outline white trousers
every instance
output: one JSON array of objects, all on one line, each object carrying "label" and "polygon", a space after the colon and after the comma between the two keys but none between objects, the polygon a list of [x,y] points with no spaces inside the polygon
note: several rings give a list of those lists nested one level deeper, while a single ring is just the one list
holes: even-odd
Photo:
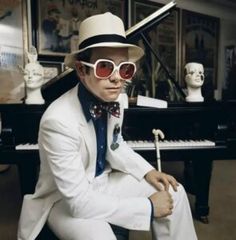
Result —
[{"label": "white trousers", "polygon": [[[49,228],[62,240],[117,240],[109,224],[105,221],[92,219],[80,219],[71,217],[65,203],[61,200],[55,204],[51,210],[48,220]],[[170,187],[170,192],[174,201],[174,206],[172,215],[164,218],[154,218],[152,225],[153,240],[196,240],[197,238],[194,227],[190,208],[186,193],[181,184],[176,193]],[[110,195],[122,197],[148,197],[157,190],[147,183],[145,179],[139,181],[130,175],[119,172],[113,172],[109,174],[104,174],[94,179],[93,186],[96,190]]]}]

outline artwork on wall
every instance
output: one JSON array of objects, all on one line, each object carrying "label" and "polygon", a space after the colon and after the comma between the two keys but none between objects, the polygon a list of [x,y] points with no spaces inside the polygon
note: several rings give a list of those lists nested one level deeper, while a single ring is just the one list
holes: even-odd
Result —
[{"label": "artwork on wall", "polygon": [[234,43],[232,44],[226,45],[224,51],[225,49],[225,63],[224,70],[225,68],[223,91],[223,98],[226,99],[236,99],[236,56],[236,43]]},{"label": "artwork on wall", "polygon": [[182,20],[182,77],[182,86],[184,86],[183,75],[184,77],[184,72],[183,72],[185,64],[191,62],[197,62],[203,64],[205,73],[205,80],[203,88],[203,93],[205,90],[205,98],[214,98],[214,91],[217,87],[217,64],[219,25],[219,20],[218,18],[189,11],[183,9]]},{"label": "artwork on wall", "polygon": [[[125,18],[124,9],[124,0],[109,0],[111,1],[103,0],[74,1],[68,0],[37,0],[36,3],[38,11],[36,12],[37,18],[37,22],[35,23],[37,26],[37,30],[35,38],[36,45],[38,49],[39,55],[58,56],[63,56],[67,53],[77,50],[79,31],[79,26],[81,21],[90,16],[96,14],[103,13],[109,11],[119,16],[123,19]],[[30,1],[32,2],[32,9],[35,8],[34,1]]]},{"label": "artwork on wall", "polygon": [[25,62],[24,52],[26,51],[27,45],[27,40],[26,15],[26,1],[13,0],[11,1],[1,1],[0,14],[0,30],[1,34],[0,41],[0,103],[12,103],[21,102],[25,95],[25,90],[23,74],[20,69],[24,68]]},{"label": "artwork on wall", "polygon": [[[148,41],[151,45],[156,54],[158,54],[161,59],[163,63],[167,68],[175,80],[178,80],[178,34],[178,10],[173,10],[169,16],[162,20],[159,24],[155,24],[146,34]],[[140,65],[139,70],[136,75],[137,81],[134,86],[140,88],[135,92],[141,92],[141,94],[145,94],[147,96],[160,98],[168,100],[173,97],[172,93],[170,94],[172,84],[169,81],[168,77],[158,61],[148,47],[146,46],[144,41],[140,40],[139,45],[145,49],[145,57],[140,61]],[[163,5],[151,1],[135,0],[131,0],[131,25],[133,25],[151,14],[155,11],[161,8]]]}]

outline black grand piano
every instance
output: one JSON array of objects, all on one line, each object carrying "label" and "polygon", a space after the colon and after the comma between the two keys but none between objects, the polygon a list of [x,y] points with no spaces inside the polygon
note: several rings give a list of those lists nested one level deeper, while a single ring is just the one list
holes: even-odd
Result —
[{"label": "black grand piano", "polygon": [[[217,101],[213,100],[200,103],[187,103],[183,100],[178,102],[169,102],[166,109],[139,107],[131,103],[129,108],[125,110],[125,118],[123,128],[123,135],[126,141],[133,146],[133,148],[145,157],[151,164],[156,165],[156,153],[154,145],[146,147],[148,145],[143,144],[154,140],[152,129],[157,128],[161,129],[165,134],[165,140],[167,144],[164,148],[161,148],[161,157],[162,161],[184,161],[187,167],[192,167],[194,193],[196,197],[195,211],[198,216],[207,216],[209,211],[208,201],[212,162],[215,160],[232,159],[236,159],[236,101]],[[43,105],[9,104],[0,104],[0,109],[2,125],[2,129],[0,137],[0,164],[18,164],[22,195],[33,192],[37,178],[38,168],[40,163],[37,145],[37,137],[40,119],[48,105],[55,99],[78,83],[75,72],[69,69],[45,84],[42,88],[42,94],[47,103]],[[162,19],[168,15],[175,4],[173,4],[154,16],[150,21],[143,21],[139,23],[137,27],[128,31],[131,39],[140,36],[146,41],[144,32],[150,25],[159,24]],[[173,78],[172,82],[177,92],[182,90]],[[170,73],[166,72],[168,79]]]}]

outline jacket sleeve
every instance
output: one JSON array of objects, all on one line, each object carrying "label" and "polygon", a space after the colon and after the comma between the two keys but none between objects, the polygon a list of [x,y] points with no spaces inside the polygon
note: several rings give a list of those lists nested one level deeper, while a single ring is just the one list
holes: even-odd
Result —
[{"label": "jacket sleeve", "polygon": [[154,167],[145,160],[142,156],[137,153],[132,149],[128,145],[123,139],[121,136],[121,139],[119,143],[119,148],[118,148],[114,151],[110,149],[107,155],[107,159],[111,166],[113,168],[123,172],[128,173],[135,177],[137,180],[141,180],[148,172],[154,169]]}]

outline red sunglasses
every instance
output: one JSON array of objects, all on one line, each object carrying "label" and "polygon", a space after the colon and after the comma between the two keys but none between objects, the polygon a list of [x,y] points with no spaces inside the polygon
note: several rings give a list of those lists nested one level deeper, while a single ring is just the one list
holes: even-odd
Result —
[{"label": "red sunglasses", "polygon": [[135,63],[131,62],[122,62],[117,66],[113,61],[106,59],[98,59],[94,64],[82,61],[80,62],[83,64],[94,69],[94,73],[95,77],[102,79],[106,79],[110,77],[117,69],[122,80],[130,80],[134,75],[136,71],[136,67]]}]

